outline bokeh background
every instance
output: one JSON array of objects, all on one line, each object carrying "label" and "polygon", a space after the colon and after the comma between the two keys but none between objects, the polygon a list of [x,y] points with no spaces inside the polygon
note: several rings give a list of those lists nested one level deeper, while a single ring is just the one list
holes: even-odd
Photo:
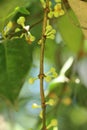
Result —
[{"label": "bokeh background", "polygon": [[[37,77],[39,73],[40,44],[38,46],[38,42],[41,36],[42,23],[43,13],[43,9],[41,5],[40,1],[36,0],[0,0],[0,58],[0,81],[0,94],[1,98],[0,99],[0,130],[40,130],[41,122],[40,114],[41,108],[36,109],[32,108],[32,104],[35,103],[40,105],[40,99],[39,78],[33,84],[29,84],[29,78],[33,77]],[[45,60],[44,70],[46,74],[53,66],[58,74],[59,76],[49,82],[44,81],[44,89],[47,101],[51,100],[53,103],[51,106],[47,104],[47,126],[51,121],[52,119],[56,119],[59,124],[55,127],[50,128],[50,130],[87,130],[87,72],[87,42],[85,38],[81,28],[76,26],[80,22],[71,8],[67,9],[65,5],[67,3],[63,3],[63,7],[65,10],[65,14],[59,18],[55,18],[50,21],[52,25],[56,31],[56,35],[54,40],[46,39],[45,54],[44,62]],[[16,25],[16,21],[20,15],[26,17],[26,25],[30,25],[32,34],[37,38],[31,45],[27,43],[24,38],[20,39],[13,39],[4,41],[2,37],[2,30],[11,19],[14,24],[14,29]],[[10,73],[10,69],[8,70],[11,76],[15,75],[14,82],[11,82],[11,77],[7,83],[7,79],[3,80],[5,76],[4,75],[5,70],[2,66],[5,64],[2,58],[4,54],[2,49],[3,43],[7,44],[7,54],[6,56],[9,63],[13,64],[17,67],[18,66],[19,71],[14,73],[13,71]],[[21,63],[25,63],[28,67],[26,70],[27,74],[26,78],[23,81],[21,86],[19,87],[16,86],[18,82],[17,77],[21,71],[20,67]],[[28,15],[17,12],[9,18],[7,16],[13,12],[16,7],[25,7],[31,13]],[[14,57],[20,57],[20,61],[22,60],[21,57],[24,57],[23,62],[17,63],[17,65]],[[19,47],[20,53],[16,53],[15,48]],[[13,56],[14,61],[9,62]],[[25,58],[28,53],[30,57]],[[52,3],[55,4],[54,0],[52,0]],[[13,84],[6,84],[10,82]],[[38,22],[38,24],[34,24]]]}]

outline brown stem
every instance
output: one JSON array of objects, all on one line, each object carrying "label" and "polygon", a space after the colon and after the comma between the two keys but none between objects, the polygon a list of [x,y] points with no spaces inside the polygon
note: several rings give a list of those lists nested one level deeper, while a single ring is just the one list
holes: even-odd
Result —
[{"label": "brown stem", "polygon": [[44,52],[45,46],[46,36],[45,35],[47,23],[49,8],[49,0],[46,0],[46,8],[44,10],[44,17],[43,22],[42,35],[41,39],[42,43],[41,43],[40,58],[40,72],[39,76],[40,80],[40,92],[41,100],[42,114],[42,118],[43,116],[42,121],[42,130],[46,130],[46,106],[45,102],[44,87],[43,83],[44,79],[44,75],[45,77],[44,72]]}]

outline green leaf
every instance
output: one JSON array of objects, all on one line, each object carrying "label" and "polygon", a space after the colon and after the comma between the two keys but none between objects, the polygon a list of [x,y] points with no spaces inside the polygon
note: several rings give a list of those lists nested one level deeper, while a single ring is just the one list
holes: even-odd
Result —
[{"label": "green leaf", "polygon": [[4,1],[0,1],[0,30],[1,32],[3,28],[7,18],[9,18],[9,16],[14,16],[16,12],[14,9],[17,7],[21,7],[20,8],[21,13],[26,14],[24,13],[28,14],[28,11],[23,8],[26,7],[30,5],[33,1],[31,0],[20,0],[22,1],[18,0],[17,1],[13,0],[2,0]]},{"label": "green leaf", "polygon": [[71,50],[76,53],[79,52],[80,48],[81,49],[82,42],[83,44],[83,38],[84,40],[83,34],[81,28],[76,25],[79,24],[79,23],[76,16],[75,16],[74,12],[70,9],[66,14],[58,19],[58,28],[61,35],[64,41]]},{"label": "green leaf", "polygon": [[85,53],[86,51],[87,53],[87,40],[84,40],[84,49],[83,47]]},{"label": "green leaf", "polygon": [[18,12],[22,13],[23,14],[29,15],[30,14],[28,10],[24,7],[19,7]]},{"label": "green leaf", "polygon": [[0,96],[4,98],[5,99],[7,100],[5,101],[9,101],[13,104],[15,104],[15,103],[17,99],[21,88],[25,81],[25,79],[28,73],[31,66],[32,60],[32,46],[28,45],[24,39],[16,39],[14,40],[8,40],[5,42],[0,44]]}]

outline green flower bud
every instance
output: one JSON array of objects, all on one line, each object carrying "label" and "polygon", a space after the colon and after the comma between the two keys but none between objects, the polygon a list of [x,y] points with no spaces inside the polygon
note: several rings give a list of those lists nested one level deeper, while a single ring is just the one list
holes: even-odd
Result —
[{"label": "green flower bud", "polygon": [[25,19],[22,15],[20,18],[19,16],[19,20],[18,18],[17,23],[23,27],[24,27]]}]

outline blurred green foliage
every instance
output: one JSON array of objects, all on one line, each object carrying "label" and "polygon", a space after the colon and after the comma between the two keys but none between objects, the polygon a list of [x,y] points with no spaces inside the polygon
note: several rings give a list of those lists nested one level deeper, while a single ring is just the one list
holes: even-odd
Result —
[{"label": "blurred green foliage", "polygon": [[[35,103],[40,104],[39,85],[39,80],[35,81],[34,85],[30,85],[28,82],[29,77],[36,77],[39,73],[39,63],[40,45],[37,44],[40,38],[42,26],[43,10],[39,0],[16,0],[18,1],[12,0],[1,0],[0,3],[0,62],[0,95],[1,99],[0,100],[0,119],[4,117],[3,123],[8,123],[5,125],[9,125],[10,129],[5,128],[5,130],[31,130],[31,128],[34,130],[40,130],[41,122],[39,115],[41,109],[33,109],[31,104]],[[46,99],[48,102],[51,98],[55,102],[53,106],[47,105],[47,124],[48,126],[52,119],[57,119],[58,123],[58,128],[50,128],[50,130],[87,130],[87,86],[86,75],[87,59],[86,55],[87,49],[87,42],[84,38],[81,28],[79,28],[72,23],[71,16],[75,21],[73,22],[79,23],[74,13],[70,8],[65,15],[60,17],[57,19],[51,19],[51,23],[56,30],[57,31],[55,40],[47,40],[45,48],[45,74],[51,67],[55,67],[58,74],[58,77],[54,79],[49,83],[44,83],[46,95]],[[16,22],[20,15],[25,16],[26,20],[26,25],[30,25],[30,31],[36,38],[35,42],[31,44],[27,43],[24,38],[20,39],[21,38],[15,39],[9,39],[3,40],[1,35],[2,31],[6,25],[11,19],[14,24],[13,28],[13,32],[18,24]],[[20,7],[21,11],[17,12],[13,15],[9,15],[14,11],[16,7]],[[27,10],[31,13],[29,15],[25,10]],[[80,55],[79,52],[83,52]],[[71,58],[73,60],[68,60]],[[11,107],[11,103],[13,107]],[[0,129],[1,130],[1,124]],[[10,106],[9,104],[10,101]]]}]

